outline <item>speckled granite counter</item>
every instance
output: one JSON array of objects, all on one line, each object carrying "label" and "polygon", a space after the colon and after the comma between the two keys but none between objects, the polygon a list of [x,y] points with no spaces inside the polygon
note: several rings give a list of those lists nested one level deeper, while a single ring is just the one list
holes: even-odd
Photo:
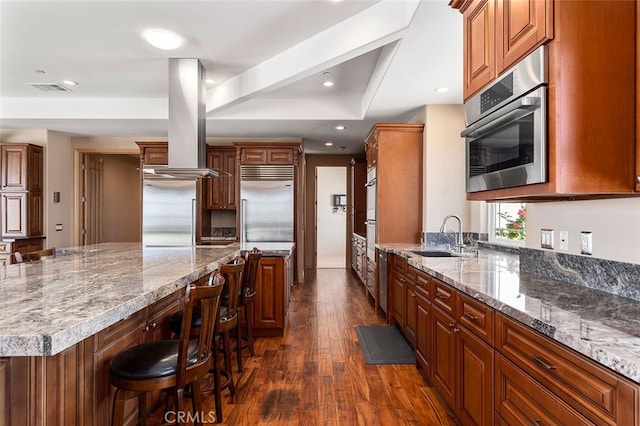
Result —
[{"label": "speckled granite counter", "polygon": [[[57,257],[32,263],[11,265],[0,268],[0,356],[27,356],[54,355],[90,336],[167,296],[215,269],[247,248],[240,245],[183,247],[142,247],[140,243],[106,243],[97,245],[58,250]],[[260,243],[254,244],[263,251],[264,255],[281,256],[292,253],[293,243]]]},{"label": "speckled granite counter", "polygon": [[435,277],[503,313],[523,323],[628,378],[640,384],[640,302],[589,288],[562,282],[525,272],[520,272],[518,255],[493,251],[481,251],[479,257],[422,257],[409,251],[421,248],[417,245],[389,244],[377,247],[383,250],[403,256],[409,264]]}]

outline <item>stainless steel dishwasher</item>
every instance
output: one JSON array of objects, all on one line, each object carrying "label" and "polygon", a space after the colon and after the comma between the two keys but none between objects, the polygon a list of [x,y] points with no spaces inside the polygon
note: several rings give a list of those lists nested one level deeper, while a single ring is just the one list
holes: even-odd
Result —
[{"label": "stainless steel dishwasher", "polygon": [[384,251],[378,250],[379,262],[379,304],[382,310],[387,314],[387,302],[388,298],[387,293],[387,253]]}]

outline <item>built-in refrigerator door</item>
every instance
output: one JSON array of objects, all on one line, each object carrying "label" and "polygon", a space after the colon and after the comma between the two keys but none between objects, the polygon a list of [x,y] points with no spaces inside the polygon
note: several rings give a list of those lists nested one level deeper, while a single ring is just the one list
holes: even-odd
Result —
[{"label": "built-in refrigerator door", "polygon": [[143,245],[148,246],[156,245],[163,246],[186,246],[195,244],[196,210],[196,181],[145,179],[143,183],[143,224]]},{"label": "built-in refrigerator door", "polygon": [[241,181],[240,195],[241,199],[241,242],[294,242],[294,188],[293,181]]}]

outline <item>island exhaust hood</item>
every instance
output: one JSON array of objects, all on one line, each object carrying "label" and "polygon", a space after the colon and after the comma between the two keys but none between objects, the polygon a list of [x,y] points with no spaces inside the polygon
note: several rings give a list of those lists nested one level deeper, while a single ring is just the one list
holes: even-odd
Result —
[{"label": "island exhaust hood", "polygon": [[218,177],[218,171],[206,167],[206,131],[205,84],[205,69],[197,58],[169,58],[168,133],[168,167],[147,167],[143,169],[145,179],[164,178],[182,180],[192,180],[202,178]]}]

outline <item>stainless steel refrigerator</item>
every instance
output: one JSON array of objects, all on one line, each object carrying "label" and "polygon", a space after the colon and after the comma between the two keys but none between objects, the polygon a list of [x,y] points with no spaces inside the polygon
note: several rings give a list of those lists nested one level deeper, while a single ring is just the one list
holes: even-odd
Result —
[{"label": "stainless steel refrigerator", "polygon": [[240,242],[294,242],[294,193],[293,166],[242,166],[241,171],[240,196],[241,200],[240,213]]},{"label": "stainless steel refrigerator", "polygon": [[159,179],[143,179],[143,206],[142,210],[143,246],[186,246],[195,245],[196,221],[196,180]]}]

